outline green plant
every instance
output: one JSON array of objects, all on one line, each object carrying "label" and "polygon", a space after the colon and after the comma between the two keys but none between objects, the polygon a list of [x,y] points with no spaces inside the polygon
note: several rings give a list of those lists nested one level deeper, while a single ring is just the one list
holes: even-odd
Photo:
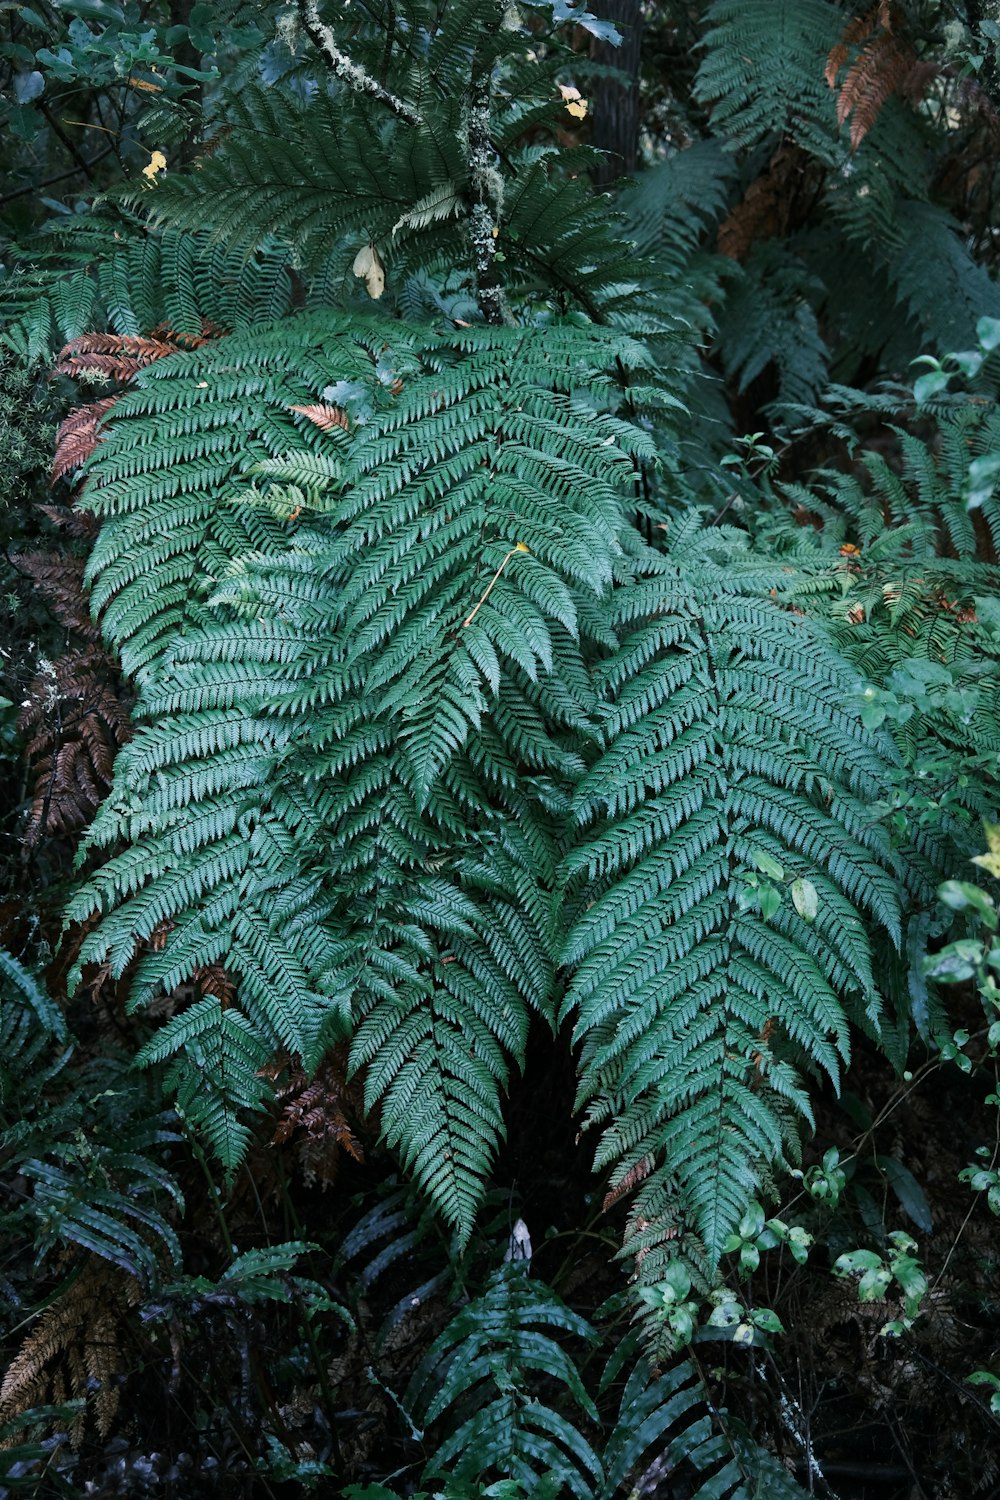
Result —
[{"label": "green plant", "polygon": [[[777,1493],[802,1493],[767,1455],[738,1439],[712,1409],[695,1367],[686,1360],[667,1373],[654,1374],[629,1337],[615,1350],[602,1375],[597,1399],[621,1389],[617,1417],[597,1451],[584,1434],[583,1418],[598,1424],[599,1414],[576,1365],[563,1348],[566,1333],[593,1345],[598,1332],[530,1276],[525,1265],[514,1262],[493,1275],[485,1293],[460,1311],[428,1351],[414,1375],[406,1397],[408,1407],[425,1426],[452,1414],[448,1436],[436,1445],[422,1482],[447,1477],[446,1495],[457,1481],[486,1496],[509,1492],[486,1485],[494,1473],[527,1494],[572,1495],[610,1500],[625,1493],[653,1445],[690,1474],[695,1497],[718,1495],[738,1500],[769,1476]],[[552,1396],[542,1400],[536,1390],[541,1377]]]},{"label": "green plant", "polygon": [[[829,637],[769,598],[782,568],[746,551],[743,536],[678,519],[667,554],[644,541],[630,507],[658,458],[642,414],[671,412],[644,348],[613,325],[634,322],[648,283],[613,281],[614,231],[555,149],[521,146],[526,30],[498,30],[486,6],[482,49],[443,29],[429,49],[419,90],[401,56],[383,84],[341,87],[313,107],[278,89],[234,103],[232,135],[201,173],[159,183],[140,201],[156,224],[207,233],[233,256],[283,244],[314,296],[342,298],[344,310],[316,310],[163,357],[132,335],[130,377],[85,468],[85,504],[104,520],[86,572],[104,632],[136,686],[136,737],[117,757],[114,787],[85,844],[110,853],[70,902],[71,921],[100,916],[79,957],[129,979],[133,1010],[221,966],[238,986],[224,1004],[209,987],[149,1038],[139,1060],[166,1063],[182,1115],[233,1173],[269,1091],[260,1067],[280,1048],[314,1069],[332,1043],[347,1038],[388,1141],[466,1240],[503,1127],[501,1100],[510,1068],[522,1065],[530,1012],[572,1023],[581,1049],[580,1091],[615,1193],[638,1189],[627,1245],[655,1286],[662,1278],[649,1238],[681,1227],[680,1252],[710,1274],[726,1240],[812,1114],[799,1066],[839,1079],[851,1020],[878,1036],[881,1016],[865,921],[899,939],[900,862],[869,811],[892,775],[891,743],[846,710],[850,676]],[[383,165],[362,193],[347,163],[379,136]],[[790,887],[786,904],[773,883],[745,899],[755,869]],[[439,278],[436,308],[412,297],[421,277]],[[390,296],[402,318],[367,310]],[[464,98],[471,113],[461,126],[449,100]]]},{"label": "green plant", "polygon": [[[191,1422],[263,1480],[314,1486],[382,1474],[347,1414],[367,1406],[403,1465],[444,1496],[613,1495],[641,1486],[644,1462],[673,1464],[692,1494],[794,1493],[788,1472],[742,1429],[730,1396],[815,1478],[818,1463],[779,1374],[796,1329],[777,1293],[814,1284],[813,1229],[839,1254],[856,1207],[876,1247],[837,1261],[870,1292],[899,1287],[905,1332],[921,1304],[923,1271],[904,1238],[886,1240],[872,1177],[930,1235],[929,1198],[896,1147],[829,1145],[829,1112],[856,1044],[910,1078],[910,1026],[972,1073],[976,1046],[950,1023],[921,959],[990,898],[954,881],[947,910],[934,903],[996,802],[997,325],[986,63],[959,87],[951,57],[973,46],[973,17],[942,54],[937,7],[785,1],[644,7],[653,47],[639,180],[611,206],[591,192],[585,40],[609,27],[571,3],[373,3],[343,16],[299,0],[272,12],[200,6],[180,16],[102,4],[46,51],[30,11],[0,43],[0,64],[20,79],[15,191],[63,162],[41,124],[60,90],[89,131],[111,101],[124,180],[109,157],[42,233],[6,250],[4,349],[31,370],[64,338],[56,389],[84,400],[59,429],[54,482],[80,487],[48,516],[89,546],[85,576],[108,670],[125,674],[92,775],[57,743],[28,751],[74,803],[66,820],[10,791],[42,864],[60,833],[63,853],[114,775],[81,846],[66,915],[73,1028],[41,990],[5,1016],[11,1171],[30,1195],[6,1219],[49,1281],[16,1399],[61,1406],[51,1338],[79,1371],[105,1334],[80,1308],[105,1293],[146,1371],[208,1363]],[[515,1075],[561,1048],[596,1148],[597,1194],[551,1290],[516,1264],[483,1281],[483,1239],[522,1212],[504,1142]],[[376,1181],[394,1157],[424,1198],[396,1186],[359,1218],[337,1195],[329,1217],[286,1179],[289,1089],[305,1096],[294,1129],[352,1133],[341,1102],[363,1093]],[[591,1318],[610,1270],[569,1271],[581,1244],[603,1259],[617,1240],[630,1283]],[[73,1433],[111,1431],[116,1374],[106,1362]],[[985,983],[991,948],[963,934],[938,962]],[[807,1228],[764,1207],[790,1170],[803,1182]],[[82,722],[99,720],[99,679],[63,668]],[[821,1162],[804,1165],[802,1133],[820,1118]],[[995,1191],[993,1156],[968,1171],[973,1187]],[[264,1379],[249,1330],[280,1354]],[[923,354],[911,384],[872,387]],[[64,628],[90,630],[77,596]]]},{"label": "green plant", "polygon": [[928,1286],[927,1277],[916,1255],[917,1243],[904,1231],[892,1231],[888,1237],[890,1247],[886,1257],[870,1250],[860,1249],[842,1253],[833,1265],[833,1275],[845,1277],[860,1273],[858,1295],[860,1302],[885,1300],[895,1280],[902,1295],[903,1316],[887,1321],[880,1330],[882,1335],[897,1336],[911,1328],[920,1311]]}]

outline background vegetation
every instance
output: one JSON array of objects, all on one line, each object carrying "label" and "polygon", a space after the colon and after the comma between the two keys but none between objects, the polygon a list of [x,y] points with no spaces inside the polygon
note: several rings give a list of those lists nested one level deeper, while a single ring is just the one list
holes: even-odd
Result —
[{"label": "background vegetation", "polygon": [[45,0],[4,9],[0,310],[4,638],[0,660],[0,1179],[4,1235],[0,1493],[34,1495],[477,1497],[987,1496],[1000,1493],[996,1216],[1000,1211],[997,760],[1000,749],[1000,293],[996,284],[1000,19],[974,0],[659,0],[655,3],[465,0],[235,6]]}]

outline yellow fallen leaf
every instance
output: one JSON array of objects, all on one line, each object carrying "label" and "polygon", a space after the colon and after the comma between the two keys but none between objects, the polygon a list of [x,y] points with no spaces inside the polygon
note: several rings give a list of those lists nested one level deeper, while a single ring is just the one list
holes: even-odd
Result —
[{"label": "yellow fallen leaf", "polygon": [[586,117],[588,110],[588,102],[574,86],[564,85],[559,85],[560,92],[565,103],[566,110],[573,118],[581,120]]},{"label": "yellow fallen leaf", "polygon": [[973,857],[972,862],[983,869],[996,878],[1000,878],[1000,824],[983,823],[989,852],[983,855]]},{"label": "yellow fallen leaf", "polygon": [[352,266],[353,274],[364,280],[369,296],[376,301],[383,294],[385,286],[385,270],[384,265],[374,244],[368,243],[358,252]]},{"label": "yellow fallen leaf", "polygon": [[167,160],[164,154],[160,150],[156,150],[151,153],[151,157],[149,162],[143,169],[143,175],[153,181],[157,178],[158,173],[166,169],[167,165]]}]

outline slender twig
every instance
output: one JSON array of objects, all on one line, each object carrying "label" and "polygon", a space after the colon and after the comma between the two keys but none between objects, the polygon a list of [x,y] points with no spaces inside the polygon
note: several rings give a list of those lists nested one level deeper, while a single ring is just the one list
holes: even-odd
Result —
[{"label": "slender twig", "polygon": [[31,194],[39,194],[65,180],[78,175],[84,175],[90,178],[93,169],[108,156],[115,153],[115,146],[109,146],[100,151],[86,163],[85,167],[75,165],[39,183],[32,183],[17,189],[0,197],[0,207],[19,198]]},{"label": "slender twig", "polygon": [[[944,1276],[979,1200],[978,1191],[973,1199],[937,1276],[931,1288],[932,1292],[936,1289]],[[994,1144],[987,1171],[993,1171],[1000,1156],[1000,1113],[998,1113],[996,1122]],[[994,1068],[994,1077],[996,1086],[996,1068]]]},{"label": "slender twig", "polygon": [[[329,1378],[328,1369],[321,1356],[312,1321],[312,1313],[301,1293],[295,1289],[294,1295],[321,1395],[325,1404],[329,1434],[339,1473],[344,1474],[344,1465],[337,1427],[336,1404]],[[286,1221],[292,1225],[297,1236],[303,1239],[304,1230],[289,1193],[286,1175],[279,1156],[277,1162],[278,1179]]]},{"label": "slender twig", "polygon": [[524,543],[517,543],[506,555],[498,568],[480,599],[463,623],[464,628],[471,625],[479,611],[487,599],[510,559],[520,552],[525,553],[530,551]]},{"label": "slender twig", "polygon": [[61,124],[48,105],[44,102],[40,102],[39,107],[44,117],[53,131],[77,165],[78,169],[89,177],[90,173],[90,165],[77,146],[63,128]]},{"label": "slender twig", "polygon": [[419,126],[422,122],[421,116],[413,107],[386,88],[338,47],[332,29],[320,19],[317,0],[298,0],[297,8],[303,29],[323,56],[333,74],[348,87],[356,92],[367,95],[386,106],[399,118],[411,126]]}]

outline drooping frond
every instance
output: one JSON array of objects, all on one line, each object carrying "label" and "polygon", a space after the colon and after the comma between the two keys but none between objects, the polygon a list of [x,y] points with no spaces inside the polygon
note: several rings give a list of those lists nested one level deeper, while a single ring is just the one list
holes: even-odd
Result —
[{"label": "drooping frond", "polygon": [[848,1051],[847,1015],[877,1027],[878,1008],[862,914],[899,937],[898,902],[887,838],[868,810],[886,772],[886,749],[845,708],[850,676],[812,627],[762,599],[736,592],[723,569],[708,568],[693,554],[618,597],[622,648],[605,666],[607,749],[577,789],[576,804],[585,833],[565,864],[575,916],[563,958],[575,971],[565,1005],[581,1047],[580,1097],[589,1122],[604,1125],[597,1163],[612,1166],[612,1188],[651,1155],[677,1184],[684,1228],[694,1228],[712,1265],[746,1204],[784,1151],[795,1148],[795,1117],[812,1113],[795,1064],[821,1069],[836,1083]]},{"label": "drooping frond", "polygon": [[616,1416],[598,1453],[591,1442],[592,1426],[599,1416],[572,1348],[598,1343],[598,1332],[515,1259],[492,1275],[484,1293],[456,1313],[421,1361],[406,1391],[406,1405],[425,1429],[444,1433],[425,1472],[425,1483],[439,1479],[484,1485],[496,1474],[519,1483],[524,1494],[571,1495],[581,1500],[609,1500],[634,1490],[651,1458],[666,1466],[694,1500],[747,1500],[759,1494],[798,1500],[804,1493],[776,1461],[711,1411],[705,1386],[691,1360],[675,1361],[669,1369],[654,1373],[629,1334],[607,1362],[598,1396],[619,1393]]},{"label": "drooping frond", "polygon": [[[352,1067],[365,1067],[366,1103],[379,1106],[384,1133],[451,1221],[467,1235],[502,1121],[499,1104],[511,1059],[523,1058],[528,1011],[551,1007],[545,887],[554,878],[550,778],[579,774],[583,763],[570,738],[591,732],[580,638],[600,628],[596,604],[614,577],[628,574],[622,502],[649,443],[614,411],[622,398],[605,369],[644,358],[627,338],[580,327],[404,331],[398,323],[312,316],[152,364],[116,405],[105,437],[89,464],[85,503],[107,518],[88,568],[104,630],[139,689],[137,736],[117,760],[114,790],[90,831],[91,847],[118,848],[71,903],[71,919],[104,913],[80,957],[131,974],[135,1006],[213,963],[238,978],[238,1010],[206,996],[156,1034],[145,1057],[187,1056],[206,1100],[204,1127],[230,1167],[240,1152],[239,1110],[252,1109],[265,1088],[250,1052],[281,1048],[314,1069],[332,1041],[353,1029]],[[199,1095],[182,1085],[181,1103],[189,1118]]]},{"label": "drooping frond", "polygon": [[38,1064],[42,1055],[56,1046],[65,1048],[70,1040],[62,1011],[36,977],[5,948],[0,948],[0,1041],[2,1048],[0,1059],[0,1103],[7,1105],[17,1092],[19,1077]]},{"label": "drooping frond", "polygon": [[427,1353],[407,1395],[427,1424],[461,1403],[471,1414],[454,1428],[435,1453],[431,1474],[472,1480],[499,1470],[531,1492],[541,1482],[554,1483],[581,1500],[591,1500],[603,1475],[600,1461],[574,1421],[540,1398],[534,1386],[541,1375],[556,1389],[563,1386],[578,1408],[595,1421],[598,1413],[563,1342],[567,1333],[587,1342],[596,1339],[591,1327],[547,1289],[535,1283],[516,1262],[496,1273],[483,1297],[457,1314]]},{"label": "drooping frond", "polygon": [[705,52],[696,83],[696,96],[711,106],[714,129],[745,146],[754,146],[769,138],[788,136],[823,158],[830,156],[838,135],[834,104],[823,75],[823,63],[838,37],[840,11],[825,0],[764,0],[750,9],[739,0],[714,0],[706,16],[708,28],[703,39]]},{"label": "drooping frond", "polygon": [[719,347],[727,373],[738,391],[743,392],[771,365],[777,377],[778,397],[781,401],[809,403],[814,400],[826,381],[829,355],[806,292],[819,290],[800,261],[773,243],[758,244],[748,257],[741,276],[733,282],[719,319]]}]

